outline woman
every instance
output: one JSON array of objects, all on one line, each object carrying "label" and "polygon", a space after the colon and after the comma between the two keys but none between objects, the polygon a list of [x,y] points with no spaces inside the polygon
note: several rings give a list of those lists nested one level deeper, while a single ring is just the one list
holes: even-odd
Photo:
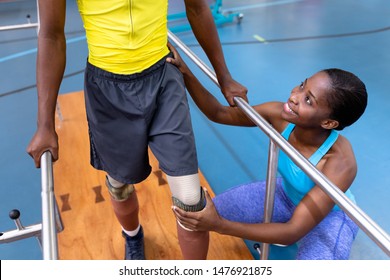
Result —
[{"label": "woman", "polygon": [[[282,152],[279,153],[278,170],[282,177],[277,179],[274,212],[271,223],[263,223],[263,211],[265,188],[265,182],[256,182],[235,187],[215,197],[212,201],[206,192],[207,206],[202,212],[190,213],[173,206],[173,211],[181,224],[192,230],[207,230],[265,243],[289,245],[298,242],[297,259],[348,259],[351,247],[358,230],[357,225],[301,170]],[[298,151],[354,202],[354,197],[349,189],[357,173],[357,163],[350,142],[336,132],[354,123],[364,113],[367,103],[367,94],[365,84],[352,73],[338,69],[325,69],[306,79],[292,90],[287,102],[269,102],[252,107],[275,128]],[[238,107],[223,106],[203,87],[180,57],[174,48],[170,46],[175,58],[168,58],[169,62],[177,66],[182,73],[189,93],[202,112],[212,121],[223,124],[239,126],[255,126]]]}]

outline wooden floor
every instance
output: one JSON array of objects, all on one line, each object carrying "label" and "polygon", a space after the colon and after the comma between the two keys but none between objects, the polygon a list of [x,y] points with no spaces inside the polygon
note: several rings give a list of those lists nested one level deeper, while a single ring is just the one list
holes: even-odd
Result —
[{"label": "wooden floor", "polygon": [[[58,107],[56,117],[57,129],[60,145],[60,159],[54,165],[54,179],[55,191],[65,229],[58,235],[60,259],[80,260],[82,259],[91,260],[124,259],[124,241],[121,235],[121,229],[113,213],[109,200],[109,196],[104,183],[105,176],[103,172],[97,171],[89,165],[89,144],[84,104],[83,91],[59,96]],[[169,188],[154,156],[150,153],[153,171],[145,181],[135,186],[138,193],[140,208],[140,219],[144,228],[146,257],[151,260],[158,259],[165,260],[182,259],[177,239],[176,224],[174,217],[171,211],[171,199]],[[220,260],[254,259],[242,239],[211,233],[208,259]],[[201,184],[209,189],[210,195],[214,193],[201,173]]]}]

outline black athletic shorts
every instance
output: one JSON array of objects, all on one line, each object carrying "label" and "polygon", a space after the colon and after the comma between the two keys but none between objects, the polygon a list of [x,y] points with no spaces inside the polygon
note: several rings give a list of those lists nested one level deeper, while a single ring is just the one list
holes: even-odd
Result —
[{"label": "black athletic shorts", "polygon": [[166,62],[165,57],[154,65],[140,73],[129,75],[113,74],[87,63],[85,74],[85,99],[90,141],[91,165],[97,169],[106,171],[113,179],[123,183],[138,183],[147,178],[151,171],[148,155],[148,145],[159,162],[160,169],[170,176],[178,176],[194,174],[198,172],[198,166],[195,143],[185,88],[182,75],[176,66]]}]

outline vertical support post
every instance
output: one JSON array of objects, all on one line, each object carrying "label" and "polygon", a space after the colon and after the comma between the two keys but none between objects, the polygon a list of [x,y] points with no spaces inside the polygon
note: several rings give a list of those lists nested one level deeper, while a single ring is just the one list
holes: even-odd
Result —
[{"label": "vertical support post", "polygon": [[54,190],[52,162],[52,158],[50,152],[46,151],[41,157],[41,175],[42,189],[41,193],[42,199],[42,240],[43,260],[53,260],[58,259],[57,242],[56,217],[55,215],[56,203],[54,195]]},{"label": "vertical support post", "polygon": [[39,0],[36,0],[37,16],[37,24],[36,22],[37,26],[37,35],[39,34],[40,26],[40,21],[39,6]]},{"label": "vertical support post", "polygon": [[[268,165],[266,183],[266,190],[264,206],[264,223],[270,223],[272,218],[273,213],[274,203],[276,184],[276,179],[278,159],[278,155],[279,149],[275,142],[270,139],[269,151],[268,158]],[[261,251],[260,260],[267,260],[269,255],[269,244],[265,243],[262,243],[261,247]]]}]

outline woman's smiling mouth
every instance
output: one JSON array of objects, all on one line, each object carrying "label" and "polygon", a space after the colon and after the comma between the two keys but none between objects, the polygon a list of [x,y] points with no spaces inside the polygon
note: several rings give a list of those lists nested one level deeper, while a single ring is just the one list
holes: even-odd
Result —
[{"label": "woman's smiling mouth", "polygon": [[297,116],[298,114],[294,111],[292,110],[288,103],[285,103],[283,107],[283,108],[285,112],[290,114],[295,115]]}]

